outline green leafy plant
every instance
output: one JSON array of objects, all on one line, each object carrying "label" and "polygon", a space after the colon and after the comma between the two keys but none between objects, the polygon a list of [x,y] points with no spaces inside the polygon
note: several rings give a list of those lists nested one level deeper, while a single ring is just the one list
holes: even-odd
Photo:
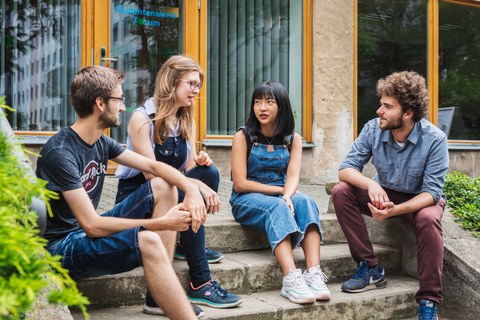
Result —
[{"label": "green leafy plant", "polygon": [[448,205],[457,222],[464,228],[471,231],[480,239],[480,177],[473,178],[459,172],[455,172],[452,174],[448,174],[445,183],[444,191],[448,201]]},{"label": "green leafy plant", "polygon": [[[0,319],[23,319],[28,310],[30,310],[38,299],[42,290],[49,290],[48,302],[80,307],[87,319],[86,305],[88,305],[88,299],[79,292],[75,283],[68,274],[67,270],[62,268],[59,257],[54,257],[45,248],[47,241],[38,235],[37,222],[37,214],[28,208],[33,196],[48,204],[48,200],[59,196],[45,188],[46,182],[34,177],[27,166],[18,159],[18,152],[23,152],[20,146],[12,141],[13,139],[0,130],[0,293]],[[3,98],[0,98],[0,108],[6,108]],[[47,206],[50,215],[52,210]]]}]

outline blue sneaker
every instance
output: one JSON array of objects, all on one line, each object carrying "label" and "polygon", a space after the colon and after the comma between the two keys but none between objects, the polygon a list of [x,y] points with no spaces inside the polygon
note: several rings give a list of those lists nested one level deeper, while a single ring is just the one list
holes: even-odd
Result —
[{"label": "blue sneaker", "polygon": [[437,308],[434,302],[427,300],[423,299],[419,301],[419,306],[417,310],[417,319],[420,320],[438,320],[437,313]]},{"label": "blue sneaker", "polygon": [[[211,264],[220,262],[224,257],[222,253],[217,251],[206,248],[206,254],[208,263]],[[174,259],[179,260],[186,260],[185,249],[180,243],[181,242],[177,242],[177,243],[174,254]]]},{"label": "blue sneaker", "polygon": [[361,292],[373,289],[379,289],[387,287],[387,282],[384,276],[384,268],[378,265],[373,267],[368,267],[367,261],[361,261],[358,266],[356,273],[352,277],[352,278],[343,283],[341,287],[342,291],[353,293]]},{"label": "blue sneaker", "polygon": [[215,280],[211,280],[195,289],[192,284],[190,283],[188,296],[189,300],[193,303],[205,305],[216,308],[229,308],[234,307],[240,305],[242,301],[241,297],[233,294],[228,293],[227,291],[220,287],[220,286]]}]

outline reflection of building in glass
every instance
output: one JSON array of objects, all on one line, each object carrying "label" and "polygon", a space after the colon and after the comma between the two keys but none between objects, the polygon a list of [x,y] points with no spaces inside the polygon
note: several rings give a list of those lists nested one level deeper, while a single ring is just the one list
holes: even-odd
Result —
[{"label": "reflection of building in glass", "polygon": [[69,84],[71,78],[80,65],[80,7],[77,1],[70,1],[65,5],[57,5],[40,2],[37,7],[31,7],[27,4],[16,10],[6,10],[4,31],[0,34],[2,43],[9,36],[4,52],[8,54],[2,62],[0,90],[6,97],[7,104],[15,108],[16,112],[10,115],[9,119],[14,130],[37,131],[57,131],[73,122],[75,118],[74,112],[69,107]]},{"label": "reflection of building in glass", "polygon": [[131,113],[136,107],[141,106],[148,97],[153,96],[156,75],[163,62],[171,56],[182,52],[181,41],[181,17],[178,1],[158,1],[146,4],[141,8],[136,1],[112,1],[111,10],[111,57],[118,60],[110,66],[126,73],[126,77],[123,87],[127,111],[121,115],[121,127],[111,129],[111,136],[121,142],[125,142],[127,134],[127,125]]}]

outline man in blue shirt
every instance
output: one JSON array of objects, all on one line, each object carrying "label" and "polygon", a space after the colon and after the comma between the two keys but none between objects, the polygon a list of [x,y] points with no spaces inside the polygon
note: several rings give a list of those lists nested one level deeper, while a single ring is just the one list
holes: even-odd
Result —
[{"label": "man in blue shirt", "polygon": [[[447,138],[443,132],[425,119],[428,107],[428,91],[423,77],[414,72],[396,72],[377,82],[377,95],[381,97],[376,119],[371,120],[365,125],[339,170],[340,183],[332,190],[332,199],[339,222],[347,239],[352,256],[359,266],[354,276],[341,286],[344,292],[360,292],[372,289],[384,288],[388,285],[384,275],[384,270],[373,250],[362,214],[368,215],[379,221],[396,216],[407,219],[413,227],[416,236],[418,269],[420,287],[415,297],[419,305],[417,319],[437,319],[437,304],[443,303],[441,278],[443,265],[443,236],[441,220],[445,206],[445,200],[442,196],[445,176],[448,169]],[[363,166],[371,159],[377,173],[372,179],[362,174]]]}]

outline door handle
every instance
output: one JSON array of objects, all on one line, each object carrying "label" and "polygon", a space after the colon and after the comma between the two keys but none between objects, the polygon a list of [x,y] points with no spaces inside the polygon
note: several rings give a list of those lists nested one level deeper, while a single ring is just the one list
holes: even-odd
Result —
[{"label": "door handle", "polygon": [[118,60],[119,59],[115,58],[106,57],[106,49],[107,48],[104,47],[100,48],[100,57],[101,65],[103,65],[105,61],[112,62],[117,62]]}]

